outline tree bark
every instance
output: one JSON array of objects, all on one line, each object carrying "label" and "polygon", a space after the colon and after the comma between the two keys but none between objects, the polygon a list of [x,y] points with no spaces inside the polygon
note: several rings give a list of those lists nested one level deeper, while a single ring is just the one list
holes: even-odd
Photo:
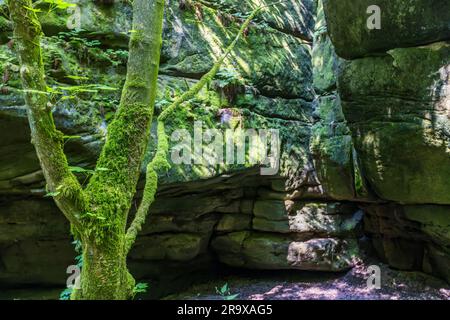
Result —
[{"label": "tree bark", "polygon": [[150,136],[150,130],[156,96],[157,80],[162,42],[162,31],[164,7],[164,0],[133,0],[133,24],[129,47],[129,58],[127,66],[127,76],[118,110],[113,121],[109,126],[105,145],[97,162],[97,166],[108,170],[98,170],[91,179],[85,191],[88,201],[89,218],[84,221],[82,238],[83,248],[83,268],[81,278],[81,290],[72,297],[79,299],[99,299],[114,300],[131,298],[135,282],[127,269],[126,258],[128,251],[126,247],[126,229],[128,214],[136,189],[142,162]]},{"label": "tree bark", "polygon": [[32,142],[35,147],[47,184],[47,190],[58,195],[54,197],[57,204],[67,218],[76,228],[80,228],[80,216],[84,208],[84,196],[83,191],[75,176],[70,172],[66,156],[63,151],[63,134],[56,129],[52,114],[52,107],[49,101],[40,45],[41,27],[34,11],[30,10],[32,4],[31,0],[8,0],[11,19],[13,23],[15,44],[20,64],[20,72],[26,105],[29,124],[31,131]]},{"label": "tree bark", "polygon": [[73,300],[126,300],[132,298],[135,284],[135,280],[128,271],[126,261],[126,254],[124,249],[123,242],[119,243],[112,243],[108,246],[100,245],[86,241],[83,244],[83,266],[81,276],[81,288],[73,290],[72,297]]}]

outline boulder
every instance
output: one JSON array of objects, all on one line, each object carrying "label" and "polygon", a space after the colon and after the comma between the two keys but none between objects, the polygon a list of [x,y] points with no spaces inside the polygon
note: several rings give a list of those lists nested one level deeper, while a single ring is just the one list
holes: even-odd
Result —
[{"label": "boulder", "polygon": [[339,80],[339,86],[343,110],[352,133],[353,141],[361,166],[361,171],[373,191],[381,199],[410,204],[450,204],[450,161],[449,152],[450,134],[449,106],[450,43],[441,42],[421,47],[391,50],[387,55],[355,60],[344,65]]},{"label": "boulder", "polygon": [[345,117],[342,111],[341,101],[337,89],[337,78],[338,68],[341,62],[336,53],[327,31],[327,26],[323,9],[322,1],[318,1],[317,14],[315,28],[312,59],[313,67],[313,84],[315,91],[318,95],[314,102],[314,122],[312,129],[310,148],[318,178],[323,193],[334,199],[343,200],[349,200],[362,196],[362,183],[356,162],[357,155],[354,149],[351,133],[347,125]]},{"label": "boulder", "polygon": [[[450,39],[450,2],[440,0],[379,0],[375,1],[371,0],[323,0],[327,21],[333,43],[339,56],[350,59],[385,51],[396,48],[415,46]],[[370,29],[367,22],[374,12],[368,12],[368,8],[375,5],[380,9],[381,29]]]},{"label": "boulder", "polygon": [[290,236],[256,232],[238,232],[216,237],[213,240],[212,245],[219,257],[220,261],[231,266],[242,267],[254,269],[271,269],[275,270],[288,269],[306,270],[327,271],[342,271],[353,267],[352,257],[357,255],[358,248],[356,242],[352,240],[349,241],[330,238],[322,239],[315,239],[304,241],[296,241]]}]

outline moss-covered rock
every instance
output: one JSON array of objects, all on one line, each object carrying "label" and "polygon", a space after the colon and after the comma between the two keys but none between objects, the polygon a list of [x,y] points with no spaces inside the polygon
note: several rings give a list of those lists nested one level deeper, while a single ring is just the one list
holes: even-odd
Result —
[{"label": "moss-covered rock", "polygon": [[[355,196],[360,200],[367,201],[388,200],[389,204],[363,205],[366,212],[364,224],[366,234],[370,236],[377,252],[386,262],[397,268],[412,270],[422,270],[448,279],[448,273],[443,266],[448,260],[448,212],[450,181],[449,163],[450,127],[448,116],[449,104],[449,50],[450,28],[449,3],[444,1],[356,1],[340,1],[324,0],[324,9],[328,26],[328,33],[339,57],[353,60],[340,63],[338,86],[344,119],[351,133],[353,148],[353,175]],[[312,147],[313,153],[318,155],[315,162],[319,176],[323,179],[322,159],[330,158],[332,141],[342,150],[347,150],[340,140],[326,132],[319,120],[314,131]],[[381,29],[370,30],[367,25],[368,19],[373,13],[366,10],[373,5],[380,7]],[[322,76],[317,79],[320,88],[326,87],[328,77]],[[324,165],[324,169],[336,176],[335,166]],[[326,178],[323,188],[333,190]]]},{"label": "moss-covered rock", "polygon": [[310,148],[318,178],[324,194],[335,199],[346,200],[363,197],[363,185],[357,185],[358,174],[357,155],[354,149],[352,138],[343,113],[340,98],[337,92],[337,80],[338,66],[342,62],[336,54],[328,34],[323,8],[322,1],[317,1],[317,13],[314,36],[312,64],[313,62],[313,84],[317,96],[314,103],[314,124],[312,128],[312,134]]},{"label": "moss-covered rock", "polygon": [[325,193],[335,199],[342,200],[354,199],[356,197],[354,169],[354,152],[352,139],[341,110],[340,100],[338,96],[333,95],[318,98],[317,103],[317,111],[319,118],[318,122],[312,127],[311,149],[318,178]]},{"label": "moss-covered rock", "polygon": [[[202,121],[205,129],[225,130],[218,115],[223,109],[232,110],[234,115],[232,122],[234,127],[264,129],[271,128],[281,130],[282,154],[281,174],[288,176],[300,171],[306,162],[312,107],[312,75],[309,45],[296,36],[297,31],[282,33],[265,22],[267,18],[276,23],[275,14],[280,16],[280,11],[273,9],[254,22],[219,74],[216,81],[204,90],[173,117],[166,127],[170,134],[176,129],[184,128],[192,132],[194,121]],[[71,163],[78,166],[92,166],[103,142],[106,125],[111,119],[120,98],[120,89],[124,80],[127,38],[130,31],[130,12],[129,3],[123,1],[108,5],[97,5],[88,0],[77,3],[81,14],[81,29],[68,30],[67,19],[71,13],[66,10],[55,10],[48,13],[44,5],[40,18],[47,36],[43,42],[47,80],[53,89],[65,93],[54,109],[57,125],[65,134],[82,138],[68,139],[66,150],[71,157]],[[169,2],[166,12],[163,50],[158,95],[158,111],[196,82],[197,78],[209,70],[213,62],[236,34],[246,8],[237,11],[224,2],[219,8],[201,4],[183,6],[176,2]],[[236,165],[221,164],[210,166],[191,164],[184,166],[175,165],[167,177],[163,177],[164,184],[210,178],[226,173],[249,169],[258,165],[247,163]],[[1,96],[4,104],[15,108],[2,109],[14,118],[23,117],[19,110],[23,103],[17,91],[20,87],[17,62],[8,46],[4,45],[0,50],[3,73],[8,73],[9,77]],[[25,127],[22,134],[15,137],[24,141],[20,151],[27,148],[29,153],[13,171],[8,166],[12,159],[5,157],[4,166],[8,172],[8,177],[0,181],[0,188],[6,192],[14,187],[11,179],[33,174],[35,185],[43,184],[42,178],[35,174],[39,170],[31,145],[27,144],[28,134]],[[303,25],[309,28],[311,15],[309,9],[312,4],[309,0],[295,13],[304,16]],[[9,157],[16,157],[15,147],[5,142]],[[16,192],[27,193],[27,186],[20,186]],[[283,24],[288,25],[292,19],[287,17]],[[151,139],[149,150],[154,146],[155,140]]]},{"label": "moss-covered rock", "polygon": [[[233,69],[258,90],[265,95],[312,100],[311,77],[312,79],[310,52],[309,46],[300,39],[278,31],[263,23],[256,23],[249,30],[247,35],[238,45],[225,65]],[[163,46],[163,63],[160,70],[164,73],[196,77],[207,72],[211,67],[215,58],[220,54],[222,48],[226,47],[237,33],[240,18],[236,16],[226,17],[220,15],[224,13],[210,7],[201,5],[189,6],[181,8],[174,2],[166,9],[166,25]],[[246,8],[239,8],[239,12],[245,12]]]},{"label": "moss-covered rock", "polygon": [[[351,161],[340,138],[349,136],[340,109],[325,96],[335,92],[334,74],[337,64],[329,40],[324,38],[313,47],[313,1],[281,3],[265,12],[253,22],[214,80],[170,118],[166,126],[169,136],[178,129],[184,129],[193,137],[194,121],[202,121],[202,129],[278,129],[281,137],[280,171],[274,176],[260,176],[259,165],[250,162],[247,148],[243,164],[174,164],[168,173],[160,177],[159,193],[130,260],[131,271],[139,278],[174,282],[181,273],[210,270],[217,254],[225,264],[261,269],[342,270],[351,267],[350,257],[356,253],[354,243],[341,238],[352,237],[359,221],[353,218],[354,208],[347,210],[334,203],[312,203],[333,198],[351,199]],[[60,10],[40,14],[46,36],[42,43],[48,84],[52,89],[55,122],[67,137],[65,148],[71,165],[92,168],[103,144],[107,126],[117,107],[126,69],[128,38],[130,34],[130,8],[127,0],[101,5],[85,0],[78,3],[81,10],[81,30],[68,30],[67,23],[68,11]],[[45,199],[45,183],[29,137],[25,106],[21,96],[18,63],[11,50],[9,22],[0,19],[0,71],[3,75],[0,96],[0,195],[8,195],[0,205],[0,264],[0,283],[19,284],[37,283],[64,284],[66,276],[65,268],[73,262],[74,253],[70,246],[63,217],[55,218],[58,210]],[[170,1],[167,5],[156,111],[160,112],[183,92],[196,83],[235,36],[245,14],[260,2],[225,1],[219,2]],[[303,211],[290,216],[285,202],[285,200],[308,199]],[[320,138],[321,166],[311,158],[311,133]],[[152,157],[156,139],[154,129],[143,167]],[[328,130],[331,119],[339,119],[337,134]],[[44,260],[47,264],[31,272],[23,271]],[[230,121],[223,121],[220,114],[225,111],[232,114]],[[322,186],[318,180],[314,164],[319,168]],[[60,254],[59,259],[51,259],[49,252]],[[90,176],[80,175],[83,182]],[[289,224],[292,219],[294,227],[291,231]],[[170,140],[171,149],[177,142]],[[54,239],[55,231],[61,240]],[[138,191],[136,205],[141,196]]]},{"label": "moss-covered rock", "polygon": [[449,83],[450,43],[437,43],[428,46],[405,49],[396,49],[383,56],[355,60],[345,65],[340,76],[339,85],[343,110],[352,133],[354,145],[359,157],[362,173],[369,183],[372,190],[382,199],[396,201],[402,203],[421,203],[450,204],[450,172],[449,141],[450,123],[447,115],[449,108]]},{"label": "moss-covered rock", "polygon": [[[325,11],[332,39],[339,56],[348,59],[359,57],[377,52],[383,52],[394,48],[414,46],[450,39],[450,5],[449,1],[433,0],[380,0],[376,1],[368,0],[353,1],[349,0],[324,0]],[[380,9],[381,29],[369,29],[367,22],[374,12],[368,13],[368,8],[373,5],[377,5]]]},{"label": "moss-covered rock", "polygon": [[256,1],[258,0],[253,0],[242,2],[237,2],[233,0],[226,0],[218,2],[211,0],[207,0],[203,3],[207,3],[218,8],[226,13],[246,12],[250,12],[259,6],[273,5],[274,9],[262,12],[259,18],[264,20],[272,27],[276,29],[303,39],[311,41],[312,39],[312,32],[314,21],[314,1],[310,0],[304,0],[300,2],[284,2],[278,3],[268,0]]}]

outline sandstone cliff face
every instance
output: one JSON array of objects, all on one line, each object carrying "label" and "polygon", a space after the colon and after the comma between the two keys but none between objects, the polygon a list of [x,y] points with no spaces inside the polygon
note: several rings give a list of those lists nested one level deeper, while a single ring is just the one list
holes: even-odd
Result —
[{"label": "sandstone cliff face", "polygon": [[[316,91],[320,91],[327,100],[328,85],[335,88],[335,78],[323,80],[313,76],[313,54],[320,55],[328,53],[313,45],[316,31],[316,3],[308,0],[289,3],[267,12],[257,19],[214,82],[189,104],[191,111],[178,113],[169,123],[169,130],[184,129],[192,133],[194,121],[203,121],[205,128],[227,129],[239,127],[256,129],[267,128],[279,129],[282,142],[280,170],[275,176],[261,176],[259,167],[252,164],[207,166],[198,164],[174,165],[168,175],[161,177],[163,182],[147,223],[130,256],[130,268],[137,277],[167,283],[184,276],[190,277],[199,272],[210,272],[216,262],[231,266],[258,269],[284,269],[338,271],[351,268],[358,253],[357,239],[361,230],[362,212],[352,202],[340,203],[336,200],[353,200],[353,192],[325,191],[316,173],[310,148],[313,126],[326,126],[327,109],[319,107]],[[31,284],[58,285],[65,283],[67,265],[73,264],[75,254],[70,243],[69,227],[50,199],[45,198],[45,184],[29,138],[29,134],[17,71],[17,62],[7,44],[8,22],[4,19],[1,72],[9,74],[2,89],[0,112],[0,129],[4,138],[0,141],[0,193],[2,197],[0,208],[0,284],[6,287]],[[75,137],[67,140],[66,148],[72,166],[91,168],[102,145],[106,126],[112,116],[118,100],[121,86],[126,65],[127,32],[130,28],[130,9],[126,1],[110,5],[96,5],[89,1],[80,1],[82,32],[66,30],[67,13],[61,12],[40,17],[46,34],[44,48],[50,86],[80,85],[97,82],[103,87],[73,95],[69,92],[54,110],[57,125],[66,135]],[[236,33],[243,14],[251,10],[255,5],[238,1],[204,1],[200,4],[189,1],[169,1],[166,11],[163,51],[159,81],[158,111],[210,68],[214,58]],[[232,110],[232,118],[223,124],[219,115],[222,110]],[[335,166],[339,172],[341,162],[325,163],[324,168]],[[352,191],[352,178],[344,174],[344,178]],[[324,116],[322,124],[318,124],[316,113]],[[335,64],[328,56],[325,63]]]},{"label": "sandstone cliff face", "polygon": [[[192,134],[194,121],[203,121],[205,128],[226,129],[239,127],[279,129],[282,140],[280,170],[275,176],[261,176],[259,167],[247,162],[241,165],[177,165],[165,176],[147,223],[130,256],[131,271],[139,278],[161,283],[180,282],[180,277],[209,272],[216,263],[245,268],[338,271],[351,268],[358,253],[357,239],[362,235],[363,208],[366,213],[365,229],[381,255],[395,267],[422,270],[448,278],[448,181],[445,177],[448,160],[448,96],[443,91],[448,83],[448,45],[443,43],[417,48],[395,50],[382,56],[345,61],[337,57],[333,44],[341,57],[347,58],[385,49],[361,42],[351,45],[366,51],[344,53],[347,47],[346,33],[334,31],[338,23],[329,12],[336,13],[333,2],[325,2],[325,12],[321,1],[303,0],[289,2],[267,12],[257,19],[214,82],[188,103],[192,111],[179,113],[167,124],[170,130],[185,129]],[[0,72],[4,74],[0,100],[0,286],[41,285],[64,285],[67,266],[75,263],[68,225],[50,199],[45,198],[45,184],[29,136],[24,103],[21,97],[17,63],[8,45],[9,27],[8,20],[0,16]],[[118,101],[122,84],[126,68],[127,33],[130,29],[130,8],[125,0],[104,6],[80,0],[82,32],[67,31],[67,12],[41,16],[45,34],[44,49],[48,81],[51,86],[79,85],[98,82],[102,87],[73,96],[69,90],[54,110],[57,126],[70,138],[65,146],[72,166],[92,168],[103,142],[106,126],[112,116]],[[237,32],[241,15],[252,9],[254,3],[234,0],[193,2],[169,0],[166,11],[163,48],[159,81],[158,112],[211,67],[213,59]],[[230,122],[223,123],[219,114],[225,110],[232,110]],[[331,40],[327,31],[325,13],[331,30]],[[409,67],[419,69],[407,78]],[[337,82],[339,65],[343,69]]]},{"label": "sandstone cliff face", "polygon": [[363,179],[371,193],[386,204],[370,205],[366,207],[367,217],[365,227],[380,255],[393,266],[403,269],[418,269],[450,279],[449,231],[450,227],[450,170],[450,92],[449,88],[450,54],[450,3],[446,1],[376,1],[381,10],[381,30],[369,30],[365,24],[369,15],[365,12],[372,1],[329,1],[324,1],[329,32],[337,53],[343,58],[352,59],[342,63],[339,74],[338,86],[343,112],[351,132]]}]

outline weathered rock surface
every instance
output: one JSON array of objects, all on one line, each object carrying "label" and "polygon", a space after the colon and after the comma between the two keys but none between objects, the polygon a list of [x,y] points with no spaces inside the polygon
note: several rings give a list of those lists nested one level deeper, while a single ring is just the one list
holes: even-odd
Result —
[{"label": "weathered rock surface", "polygon": [[[449,243],[448,234],[450,175],[450,119],[449,115],[450,105],[449,75],[450,57],[450,15],[450,3],[446,1],[379,1],[375,3],[368,1],[337,1],[325,0],[324,5],[331,39],[339,56],[351,60],[340,62],[338,81],[338,91],[344,117],[351,134],[361,185],[366,196],[358,198],[377,202],[381,199],[385,204],[362,205],[366,213],[365,230],[370,236],[377,252],[391,265],[397,268],[411,270],[420,270],[449,279]],[[367,19],[366,8],[374,3],[381,8],[381,30],[369,30],[366,25]]]},{"label": "weathered rock surface", "polygon": [[448,246],[450,239],[450,210],[449,206],[429,205],[409,205],[405,206],[397,205],[372,205],[365,208],[367,213],[364,222],[366,232],[372,236],[372,241],[376,250],[383,259],[396,268],[408,270],[422,270],[440,276],[448,281],[450,280],[449,268],[450,262]]},{"label": "weathered rock surface", "polygon": [[348,269],[352,266],[352,257],[356,257],[358,252],[356,241],[347,242],[346,238],[356,240],[362,218],[362,212],[357,210],[355,206],[336,203],[304,203],[300,202],[275,200],[257,200],[254,205],[252,227],[242,232],[233,232],[218,236],[213,239],[212,246],[218,255],[221,262],[232,266],[261,269],[291,269],[333,271]]},{"label": "weathered rock surface", "polygon": [[270,269],[274,270],[291,269],[323,271],[340,271],[348,269],[353,266],[353,258],[357,255],[358,247],[355,240],[349,241],[331,238],[319,238],[302,241],[296,240],[295,236],[272,234],[267,234],[256,232],[238,232],[228,234],[223,236],[219,236],[213,240],[212,246],[218,253],[220,261],[226,264],[234,266],[256,269]]},{"label": "weathered rock surface", "polygon": [[357,154],[354,149],[350,131],[342,109],[340,97],[337,91],[337,78],[338,68],[341,61],[336,54],[334,47],[328,35],[322,1],[318,1],[313,50],[313,85],[317,95],[314,104],[315,109],[313,115],[314,121],[311,138],[310,149],[317,174],[317,179],[321,182],[322,192],[335,199],[348,200],[367,197],[357,163]]},{"label": "weathered rock surface", "polygon": [[[279,129],[282,140],[280,170],[275,176],[261,176],[258,163],[207,166],[200,164],[174,165],[169,173],[163,177],[158,196],[129,260],[130,269],[136,277],[165,285],[210,272],[217,262],[242,268],[339,271],[351,268],[358,253],[357,238],[362,234],[362,208],[365,212],[365,231],[382,257],[394,267],[421,270],[449,279],[448,224],[449,157],[448,92],[449,43],[445,41],[421,47],[422,42],[446,39],[445,30],[438,18],[423,34],[396,39],[392,32],[384,34],[386,45],[380,47],[378,34],[362,39],[346,32],[327,15],[331,31],[328,35],[321,1],[288,2],[263,14],[254,22],[213,83],[187,104],[190,110],[177,113],[167,125],[169,132],[182,128],[193,134],[194,121],[203,121],[203,129],[268,128]],[[18,63],[7,44],[10,33],[8,22],[0,19],[0,73],[4,74],[0,95],[0,286],[41,285],[64,285],[67,266],[75,263],[68,224],[45,194],[45,184],[29,136],[24,103],[19,91]],[[58,126],[69,138],[65,146],[71,165],[92,168],[103,142],[105,131],[118,103],[121,88],[126,68],[127,42],[131,12],[128,4],[99,5],[80,0],[83,32],[67,30],[67,11],[41,16],[46,36],[43,42],[48,83],[54,88],[92,83],[103,84],[97,91],[70,95],[54,108],[54,116]],[[252,9],[255,3],[231,0],[195,2],[170,0],[166,12],[157,113],[209,69],[221,50],[235,35],[245,13]],[[361,8],[359,4],[346,12],[342,8],[333,12],[345,21]],[[345,58],[377,53],[377,56],[344,62],[335,53]],[[232,119],[222,124],[219,112],[232,109]],[[327,1],[325,7],[327,13],[338,2]],[[399,44],[417,47],[394,50]],[[396,16],[395,4],[388,4],[392,10],[389,15]],[[415,31],[406,21],[401,28]]]},{"label": "weathered rock surface", "polygon": [[[353,239],[357,236],[361,218],[354,205],[340,207],[339,203],[321,203],[334,198],[324,191],[316,175],[309,149],[315,104],[315,87],[327,90],[326,80],[320,81],[313,77],[312,48],[315,19],[314,2],[310,0],[283,4],[264,13],[254,22],[213,83],[187,104],[191,111],[176,113],[167,126],[169,131],[183,128],[192,134],[194,121],[203,121],[204,129],[267,128],[279,129],[282,141],[280,171],[276,176],[260,176],[258,165],[251,164],[207,166],[196,164],[174,165],[168,175],[161,177],[162,183],[157,201],[152,206],[151,213],[129,258],[131,271],[138,277],[161,282],[180,281],[180,274],[210,271],[217,255],[224,264],[262,269],[288,269],[334,271],[351,268],[351,256],[357,254]],[[29,136],[25,106],[19,90],[18,61],[3,39],[0,49],[1,72],[9,74],[2,87],[0,98],[0,129],[3,137],[0,143],[0,193],[3,197],[0,208],[0,284],[11,286],[25,284],[63,285],[66,276],[65,271],[75,255],[70,247],[69,226],[49,199],[43,199],[45,184]],[[126,69],[127,43],[131,12],[128,4],[99,5],[83,0],[78,3],[81,13],[82,31],[67,30],[68,11],[57,11],[40,16],[46,36],[43,42],[45,63],[49,85],[60,90],[69,86],[96,83],[103,85],[97,92],[66,93],[66,98],[54,108],[54,116],[58,127],[68,136],[74,136],[65,144],[71,165],[92,168],[103,142],[106,126],[111,119],[120,97],[120,90]],[[209,70],[214,60],[234,37],[242,20],[241,15],[254,8],[254,4],[231,1],[219,2],[205,1],[201,3],[168,1],[165,20],[157,112]],[[235,239],[247,234],[246,247],[229,254],[234,246],[219,246],[226,239]],[[229,123],[222,123],[218,113],[225,109],[233,110],[233,116]],[[299,210],[289,214],[285,208],[285,200]],[[1,36],[11,34],[7,22]],[[55,251],[59,259],[49,258]],[[29,273],[33,263],[39,266]],[[155,145],[152,138],[149,150]],[[326,54],[317,49],[317,55]]]},{"label": "weathered rock surface", "polygon": [[[323,0],[327,15],[327,19],[332,40],[338,54],[345,59],[351,59],[396,48],[409,47],[450,39],[450,3],[444,0],[401,0],[397,1],[383,0],[361,0],[357,1],[347,0]],[[380,10],[381,28],[372,30],[367,27],[367,21],[374,11],[368,12],[368,8],[374,5],[378,6]]]},{"label": "weathered rock surface", "polygon": [[391,50],[384,56],[359,59],[344,65],[339,81],[340,92],[343,110],[353,134],[353,140],[360,159],[361,168],[371,187],[379,198],[404,203],[421,203],[450,204],[450,122],[448,115],[450,110],[450,87],[449,83],[450,67],[450,43],[441,42],[421,47]]}]

